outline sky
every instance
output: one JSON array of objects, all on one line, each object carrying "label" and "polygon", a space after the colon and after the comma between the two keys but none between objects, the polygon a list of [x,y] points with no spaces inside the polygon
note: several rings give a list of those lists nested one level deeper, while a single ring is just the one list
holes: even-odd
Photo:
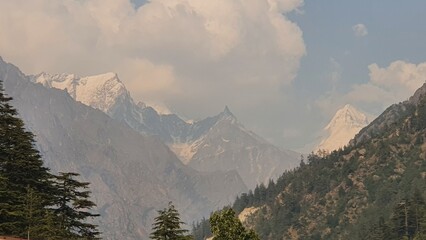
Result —
[{"label": "sky", "polygon": [[420,0],[357,1],[333,0],[329,1],[307,0],[132,0],[1,0],[0,5],[0,57],[16,65],[26,74],[49,73],[73,73],[84,76],[116,71],[134,99],[168,109],[186,119],[197,120],[218,114],[226,105],[245,126],[276,145],[288,149],[299,149],[313,141],[338,109],[348,103],[375,117],[390,105],[407,99],[426,79],[426,1]]}]

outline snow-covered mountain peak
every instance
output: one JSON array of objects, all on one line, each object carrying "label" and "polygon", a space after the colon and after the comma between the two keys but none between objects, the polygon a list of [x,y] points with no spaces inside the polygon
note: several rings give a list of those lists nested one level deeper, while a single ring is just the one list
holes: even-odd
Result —
[{"label": "snow-covered mountain peak", "polygon": [[108,113],[115,104],[121,99],[130,98],[129,93],[123,83],[121,82],[116,73],[110,72],[93,76],[83,77],[79,77],[73,74],[55,74],[53,75],[45,73],[41,73],[31,77],[32,81],[39,83],[47,87],[65,90],[76,100],[82,102],[82,103],[102,111]]},{"label": "snow-covered mountain peak", "polygon": [[79,82],[79,87],[77,90],[76,100],[93,107],[101,110],[104,112],[109,112],[111,109],[117,102],[121,98],[125,98],[129,96],[129,94],[123,83],[118,78],[117,74],[113,73],[106,73],[104,74],[81,78]]},{"label": "snow-covered mountain peak", "polygon": [[348,144],[351,139],[364,127],[368,125],[369,121],[366,115],[352,106],[347,103],[344,107],[338,110],[328,125],[324,129],[324,135],[322,140],[318,146],[316,147],[315,151],[320,150],[332,151],[343,147]]},{"label": "snow-covered mountain peak", "polygon": [[368,124],[368,120],[366,115],[358,110],[350,104],[346,104],[344,107],[338,110],[330,122],[325,128],[325,130],[331,130],[339,128],[356,127],[363,127]]}]

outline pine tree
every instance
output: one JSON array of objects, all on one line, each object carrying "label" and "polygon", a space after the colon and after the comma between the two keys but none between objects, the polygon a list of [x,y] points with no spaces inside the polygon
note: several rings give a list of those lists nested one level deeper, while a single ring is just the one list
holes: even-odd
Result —
[{"label": "pine tree", "polygon": [[185,223],[181,222],[179,214],[172,203],[173,202],[169,202],[169,207],[162,210],[158,210],[158,216],[153,220],[155,221],[153,225],[153,231],[150,235],[151,239],[160,240],[181,240],[192,239],[192,236],[185,235],[188,231],[181,228],[180,225]]},{"label": "pine tree", "polygon": [[417,217],[416,219],[418,220],[417,225],[418,223],[418,228],[414,240],[426,240],[426,202],[417,189],[416,190],[414,194],[414,201],[416,202],[417,206],[417,212],[416,210]]},{"label": "pine tree", "polygon": [[[89,183],[81,183],[73,179],[79,174],[66,173],[55,176],[49,172],[49,169],[43,166],[43,162],[39,153],[34,146],[34,135],[25,129],[23,121],[18,117],[18,113],[10,104],[12,98],[6,96],[0,80],[0,235],[5,235],[25,237],[33,239],[96,239],[99,234],[97,226],[86,222],[87,218],[98,216],[87,211],[96,205],[88,199],[90,192],[86,190],[80,192],[80,188],[87,189]],[[58,209],[52,209],[55,205]]]},{"label": "pine tree", "polygon": [[27,236],[30,230],[31,221],[41,222],[43,217],[39,215],[28,215],[28,190],[31,189],[31,195],[38,197],[38,207],[43,209],[48,207],[52,202],[51,194],[53,190],[53,185],[51,181],[52,176],[49,172],[49,169],[43,166],[43,162],[39,153],[34,146],[34,135],[30,132],[26,131],[22,120],[17,115],[17,111],[9,104],[12,99],[4,94],[4,90],[0,80],[0,178],[1,183],[0,204],[1,208],[0,223],[0,234],[20,236]]},{"label": "pine tree", "polygon": [[400,202],[399,202],[395,208],[394,211],[393,219],[394,223],[394,231],[398,233],[398,236],[402,238],[404,237],[408,238],[412,235],[412,231],[413,225],[411,221],[412,220],[412,216],[410,213],[410,208],[411,202],[408,200],[404,200]]},{"label": "pine tree", "polygon": [[74,179],[80,175],[76,173],[59,173],[59,176],[56,176],[56,181],[57,195],[56,202],[57,208],[54,212],[58,219],[59,227],[59,231],[58,236],[68,239],[80,238],[89,239],[98,239],[99,232],[96,225],[87,222],[88,219],[99,216],[98,214],[94,214],[85,210],[89,210],[95,206],[95,203],[89,200],[90,195],[90,191],[87,190],[89,183],[85,182],[80,182]]},{"label": "pine tree", "polygon": [[43,204],[43,200],[41,195],[36,192],[35,190],[28,186],[26,190],[27,190],[25,197],[24,212],[25,224],[27,227],[27,238],[36,239],[40,239],[43,233],[45,224],[46,217],[45,213],[48,211]]}]

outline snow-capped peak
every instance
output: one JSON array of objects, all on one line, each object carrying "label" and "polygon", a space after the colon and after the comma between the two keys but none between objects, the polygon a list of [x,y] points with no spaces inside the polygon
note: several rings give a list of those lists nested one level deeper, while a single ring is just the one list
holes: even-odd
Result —
[{"label": "snow-capped peak", "polygon": [[110,72],[93,76],[83,77],[79,77],[73,74],[57,74],[53,75],[45,73],[37,74],[39,75],[32,76],[32,81],[39,83],[47,87],[50,87],[65,90],[77,101],[79,101],[94,108],[96,108],[104,112],[108,112],[120,98],[128,97],[129,94],[123,83],[120,81],[116,73]]},{"label": "snow-capped peak", "polygon": [[367,125],[368,124],[368,120],[365,114],[359,111],[351,105],[350,104],[346,104],[345,106],[337,111],[335,115],[330,122],[325,128],[325,130],[345,127],[363,127]]},{"label": "snow-capped peak", "polygon": [[363,113],[347,103],[344,107],[338,110],[328,125],[324,129],[325,133],[323,139],[320,143],[316,148],[316,150],[322,150],[331,151],[336,150],[347,145],[352,138],[364,127],[369,123],[367,116]]}]

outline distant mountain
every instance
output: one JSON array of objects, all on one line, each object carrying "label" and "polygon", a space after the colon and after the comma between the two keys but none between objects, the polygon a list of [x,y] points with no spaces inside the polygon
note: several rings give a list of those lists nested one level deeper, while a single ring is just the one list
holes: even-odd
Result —
[{"label": "distant mountain", "polygon": [[217,120],[213,117],[194,123],[188,123],[183,120],[174,114],[160,114],[153,108],[141,102],[137,103],[132,99],[129,92],[115,73],[109,73],[86,77],[79,77],[73,74],[52,74],[42,73],[37,75],[31,76],[31,81],[42,84],[44,87],[61,89],[67,91],[73,99],[91,107],[101,110],[116,120],[125,123],[137,131],[146,135],[157,136],[164,142],[171,145],[181,143],[193,142],[206,132],[213,124]]},{"label": "distant mountain", "polygon": [[[426,83],[407,101],[392,105],[371,123],[360,131],[346,148],[333,152],[326,156],[310,155],[297,169],[285,173],[276,182],[264,187],[259,187],[249,194],[242,194],[236,201],[233,206],[237,213],[245,216],[245,225],[255,229],[262,239],[328,239],[332,240],[345,239],[355,240],[376,239],[425,239],[426,233]],[[197,229],[201,234],[206,229]],[[348,116],[353,116],[348,108]],[[205,227],[204,223],[199,227]]]},{"label": "distant mountain", "polygon": [[[148,239],[152,221],[156,214],[156,209],[162,209],[169,201],[173,201],[183,216],[183,220],[188,223],[207,215],[213,210],[230,202],[236,194],[248,190],[236,171],[201,173],[183,164],[168,147],[156,138],[142,135],[126,125],[111,118],[102,112],[74,101],[67,92],[55,89],[48,89],[32,82],[16,67],[5,62],[0,57],[0,77],[4,82],[6,93],[14,98],[13,103],[28,128],[36,135],[37,147],[40,151],[47,166],[55,172],[62,171],[72,171],[81,173],[82,180],[90,182],[93,200],[97,205],[97,210],[101,215],[96,221],[100,226],[104,239]],[[75,85],[76,79],[74,75],[62,75],[63,81],[42,83],[52,85],[61,84],[77,98],[95,105],[101,110],[114,109],[118,101],[109,101],[111,98],[117,100],[117,96],[125,102],[126,93],[117,81],[115,74],[105,74],[96,77],[96,82],[102,82],[102,85],[118,95],[107,95],[97,86],[91,85],[93,78],[79,79],[81,85]],[[90,93],[89,98],[81,92]]]},{"label": "distant mountain", "polygon": [[347,104],[343,108],[339,109],[326,127],[324,128],[321,141],[316,147],[314,152],[317,152],[319,150],[324,150],[328,152],[331,152],[347,145],[352,138],[363,128],[368,125],[369,122],[366,115],[351,105]]},{"label": "distant mountain", "polygon": [[71,74],[61,74],[53,75],[43,73],[31,77],[32,81],[39,83],[47,87],[52,87],[67,90],[74,99],[106,113],[113,118],[126,124],[141,133],[152,136],[157,136],[174,151],[184,164],[188,164],[195,169],[206,172],[236,170],[249,188],[253,188],[258,184],[267,183],[271,178],[275,179],[285,170],[295,167],[300,162],[300,154],[292,151],[279,149],[245,128],[235,117],[227,107],[218,115],[190,123],[183,120],[175,114],[160,114],[153,108],[141,103],[136,104],[123,84],[115,74],[110,73],[87,77],[77,77]]},{"label": "distant mountain", "polygon": [[109,114],[114,112],[114,111],[121,103],[131,101],[130,95],[122,82],[120,81],[115,73],[107,73],[94,76],[80,78],[73,74],[65,74],[51,75],[46,73],[42,73],[35,76],[31,76],[32,80],[45,86],[45,87],[54,88],[65,90],[65,88],[72,98],[84,104],[100,110]]},{"label": "distant mountain", "polygon": [[191,157],[189,160],[189,166],[201,171],[236,169],[248,187],[252,189],[257,185],[261,183],[267,184],[271,179],[276,179],[286,170],[296,167],[300,161],[300,154],[292,151],[282,150],[274,146],[254,133],[246,129],[226,107],[223,112],[217,116],[217,120],[210,130],[199,139],[192,144],[190,148]]}]

